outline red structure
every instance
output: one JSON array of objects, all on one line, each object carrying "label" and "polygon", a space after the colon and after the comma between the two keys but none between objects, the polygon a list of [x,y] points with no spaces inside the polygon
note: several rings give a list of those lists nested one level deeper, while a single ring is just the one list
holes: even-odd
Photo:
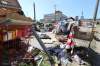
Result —
[{"label": "red structure", "polygon": [[17,0],[1,0],[0,3],[0,66],[4,66],[12,64],[10,63],[12,62],[18,58],[24,55],[24,54],[27,49],[27,47],[28,45],[22,42],[23,37],[25,40],[25,37],[29,37],[30,35],[30,33],[31,27],[33,23],[31,19],[24,16],[24,15],[23,11],[22,11],[20,6]]}]

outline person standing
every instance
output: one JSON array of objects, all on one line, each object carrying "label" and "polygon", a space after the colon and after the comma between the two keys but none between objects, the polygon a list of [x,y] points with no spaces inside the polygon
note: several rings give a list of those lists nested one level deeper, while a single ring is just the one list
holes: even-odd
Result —
[{"label": "person standing", "polygon": [[75,44],[74,39],[74,31],[73,26],[74,28],[74,23],[72,23],[70,27],[70,29],[67,36],[66,49],[74,48]]}]

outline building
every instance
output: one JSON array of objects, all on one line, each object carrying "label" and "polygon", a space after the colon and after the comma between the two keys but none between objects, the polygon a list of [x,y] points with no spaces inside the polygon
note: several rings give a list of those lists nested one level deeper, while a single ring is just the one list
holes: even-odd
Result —
[{"label": "building", "polygon": [[31,26],[32,26],[33,23],[31,19],[25,16],[24,15],[24,14],[18,2],[18,0],[0,0],[0,66],[11,66],[11,62],[13,62],[18,56],[19,58],[19,56],[24,54],[26,49],[26,44],[21,42],[21,38],[24,38],[29,35],[29,31]]},{"label": "building", "polygon": [[[17,12],[21,14],[23,14],[23,11],[22,11],[20,6],[17,0],[0,0],[0,15],[3,15],[9,13],[10,11]],[[8,9],[5,9],[6,8]]]},{"label": "building", "polygon": [[[79,19],[82,21],[87,23],[88,21],[89,23],[93,22],[93,19]],[[100,19],[96,19],[97,23],[100,24]]]},{"label": "building", "polygon": [[51,26],[49,25],[54,25],[56,23],[62,20],[67,19],[67,16],[65,15],[60,11],[57,11],[54,13],[44,15],[44,18],[39,20],[41,21],[40,22],[44,24],[44,28],[47,28],[48,29],[54,26],[49,27]]},{"label": "building", "polygon": [[44,15],[44,18],[40,20],[40,22],[44,22],[49,23],[51,22],[63,20],[67,18],[66,14],[65,16],[61,11],[57,11],[54,13]]}]

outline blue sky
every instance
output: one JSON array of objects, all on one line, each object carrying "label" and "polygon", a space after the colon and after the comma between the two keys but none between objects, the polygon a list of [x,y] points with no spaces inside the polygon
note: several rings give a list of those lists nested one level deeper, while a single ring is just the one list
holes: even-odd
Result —
[{"label": "blue sky", "polygon": [[[19,0],[19,1],[26,16],[33,18],[34,13],[33,12],[33,2],[35,2],[36,6],[36,15],[38,20],[43,18],[44,14],[48,14],[54,12],[54,6],[56,3],[57,9],[58,10],[62,11],[65,15],[70,16],[74,16],[72,17],[77,16],[81,16],[82,9],[84,13],[84,17],[87,18],[92,18],[93,16],[95,6],[96,2],[96,0]],[[99,19],[100,17],[100,8],[99,6],[98,17]]]}]

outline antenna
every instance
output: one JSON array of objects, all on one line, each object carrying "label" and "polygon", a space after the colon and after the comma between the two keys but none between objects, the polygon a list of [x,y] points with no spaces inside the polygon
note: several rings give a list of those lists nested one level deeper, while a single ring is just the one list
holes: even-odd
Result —
[{"label": "antenna", "polygon": [[84,19],[84,15],[83,8],[81,14],[81,19]]},{"label": "antenna", "polygon": [[57,9],[55,8],[58,6],[54,5],[55,11],[55,13]]},{"label": "antenna", "polygon": [[82,10],[82,17],[83,15],[83,8]]}]

